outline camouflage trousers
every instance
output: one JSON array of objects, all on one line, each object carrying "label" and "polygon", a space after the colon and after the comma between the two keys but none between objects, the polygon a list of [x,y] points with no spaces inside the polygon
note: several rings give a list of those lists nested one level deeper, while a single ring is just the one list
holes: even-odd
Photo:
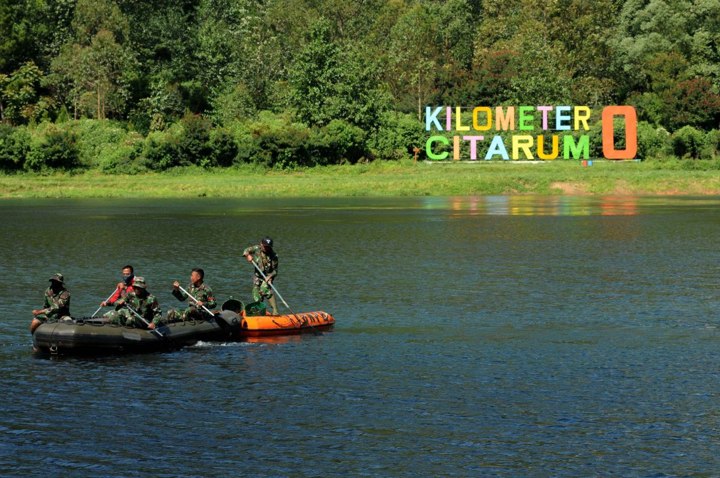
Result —
[{"label": "camouflage trousers", "polygon": [[182,322],[192,320],[208,320],[209,314],[200,311],[195,307],[191,306],[183,309],[170,309],[164,321],[165,323]]},{"label": "camouflage trousers", "polygon": [[[102,316],[110,319],[110,323],[129,327],[142,328],[147,328],[147,324],[146,324],[132,312],[126,308],[122,308],[118,310],[108,312]],[[153,319],[153,321],[157,326],[157,321]]]},{"label": "camouflage trousers", "polygon": [[33,317],[43,323],[50,322],[55,322],[62,321],[66,319],[71,320],[73,319],[67,315],[61,316],[57,314],[39,314]]},{"label": "camouflage trousers", "polygon": [[265,301],[269,304],[272,309],[272,314],[275,315],[278,313],[278,309],[275,297],[274,296],[272,288],[267,282],[260,279],[256,277],[254,281],[254,286],[252,292],[253,298],[255,302]]},{"label": "camouflage trousers", "polygon": [[255,302],[261,301],[273,297],[273,291],[271,286],[265,281],[255,277],[253,283],[252,295]]}]

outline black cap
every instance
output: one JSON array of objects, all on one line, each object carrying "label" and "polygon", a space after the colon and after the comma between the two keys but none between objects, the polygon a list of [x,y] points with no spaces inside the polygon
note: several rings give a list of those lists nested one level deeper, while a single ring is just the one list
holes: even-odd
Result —
[{"label": "black cap", "polygon": [[273,241],[270,237],[266,236],[261,240],[261,244],[271,247],[273,246]]}]

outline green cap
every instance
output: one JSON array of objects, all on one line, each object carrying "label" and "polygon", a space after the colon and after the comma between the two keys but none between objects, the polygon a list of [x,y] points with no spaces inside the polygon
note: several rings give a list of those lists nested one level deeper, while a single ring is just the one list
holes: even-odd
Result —
[{"label": "green cap", "polygon": [[146,285],[144,277],[142,277],[136,276],[132,284],[133,288],[141,288],[146,289]]}]

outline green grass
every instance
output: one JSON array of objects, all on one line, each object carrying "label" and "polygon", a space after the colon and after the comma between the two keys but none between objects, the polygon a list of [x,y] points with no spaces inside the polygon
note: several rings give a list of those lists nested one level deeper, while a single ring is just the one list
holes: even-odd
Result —
[{"label": "green grass", "polygon": [[212,170],[186,168],[160,173],[147,173],[135,175],[114,175],[90,171],[78,174],[56,173],[45,175],[28,173],[0,175],[0,198],[72,197],[76,198],[129,197],[151,198],[210,197],[310,197],[462,195],[535,194],[545,195],[578,194],[604,195],[609,194],[672,194],[701,195],[720,194],[720,172],[716,169],[690,169],[678,161],[627,162],[597,161],[590,167],[582,167],[579,161],[553,161],[537,164],[509,162],[441,163],[377,162],[366,164],[321,167],[290,171],[265,170],[254,166]]}]

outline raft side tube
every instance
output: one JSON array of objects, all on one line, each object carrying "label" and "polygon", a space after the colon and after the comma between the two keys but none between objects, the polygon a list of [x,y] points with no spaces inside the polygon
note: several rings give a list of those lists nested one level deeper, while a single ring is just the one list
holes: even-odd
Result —
[{"label": "raft side tube", "polygon": [[242,335],[249,336],[277,335],[286,334],[294,334],[329,329],[334,325],[335,319],[331,314],[321,311],[294,314],[255,316],[245,316],[242,321]]}]

